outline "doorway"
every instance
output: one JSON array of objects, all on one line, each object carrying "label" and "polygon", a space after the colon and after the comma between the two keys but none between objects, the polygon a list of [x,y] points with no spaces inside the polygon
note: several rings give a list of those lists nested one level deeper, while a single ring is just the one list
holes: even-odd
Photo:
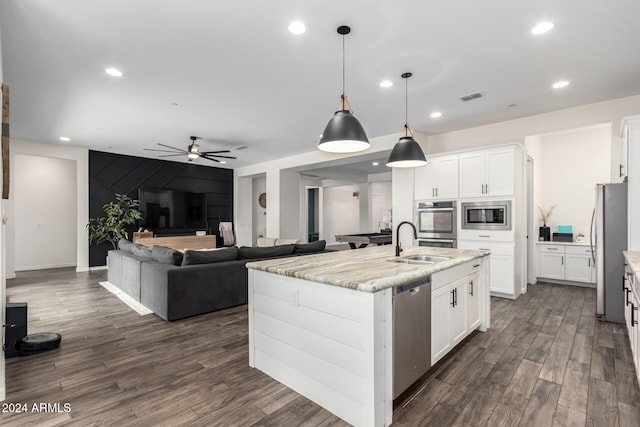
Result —
[{"label": "doorway", "polygon": [[319,225],[320,221],[319,214],[319,188],[314,187],[312,188],[307,188],[307,198],[308,202],[307,204],[308,208],[307,213],[307,236],[308,242],[319,241]]}]

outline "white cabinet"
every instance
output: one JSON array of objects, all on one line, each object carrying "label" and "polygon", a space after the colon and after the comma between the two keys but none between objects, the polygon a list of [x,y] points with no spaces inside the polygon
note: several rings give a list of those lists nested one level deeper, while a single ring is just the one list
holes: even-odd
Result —
[{"label": "white cabinet", "polygon": [[515,162],[514,147],[507,147],[505,148],[489,149],[469,152],[459,155],[459,196],[462,198],[492,196],[514,196]]},{"label": "white cabinet", "polygon": [[415,200],[434,199],[454,199],[458,197],[458,155],[449,155],[447,156],[438,156],[428,158],[428,164],[415,169]]},{"label": "white cabinet", "polygon": [[627,330],[632,356],[636,369],[637,380],[640,382],[640,322],[638,317],[640,313],[640,299],[637,291],[636,276],[626,264],[625,268],[624,287],[624,294],[623,299],[625,310],[625,318]]},{"label": "white cabinet", "polygon": [[548,279],[586,283],[595,283],[596,277],[595,266],[592,259],[591,250],[589,246],[580,245],[546,244],[538,244],[538,271],[537,276],[541,279]]},{"label": "white cabinet", "polygon": [[521,293],[517,286],[515,272],[515,247],[513,242],[475,241],[477,240],[458,240],[458,249],[487,250],[491,251],[490,260],[490,279],[489,288],[490,292],[500,294],[499,296],[506,296],[513,299]]},{"label": "white cabinet", "polygon": [[640,217],[640,116],[634,116],[625,119],[623,125],[622,132],[622,136],[627,153],[627,170],[622,172],[628,177],[628,213],[627,218],[628,224],[628,240],[627,249],[633,251],[640,251],[640,221],[636,220]]},{"label": "white cabinet", "polygon": [[480,263],[476,262],[461,266],[463,274],[468,273],[464,277],[451,280],[452,276],[438,281],[434,273],[431,307],[431,366],[439,360],[474,330],[480,326],[482,317],[482,299],[485,294],[479,269]]}]

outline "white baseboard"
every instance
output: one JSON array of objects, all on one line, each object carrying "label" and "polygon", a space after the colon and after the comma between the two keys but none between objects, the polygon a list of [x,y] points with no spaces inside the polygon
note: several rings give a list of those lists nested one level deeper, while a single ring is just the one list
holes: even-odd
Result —
[{"label": "white baseboard", "polygon": [[108,268],[108,266],[97,266],[93,267],[89,267],[89,269],[83,271],[94,271],[107,270]]},{"label": "white baseboard", "polygon": [[29,271],[60,268],[75,267],[76,265],[75,261],[74,263],[52,264],[46,265],[42,265],[23,267],[16,267],[15,270],[16,272],[25,271]]},{"label": "white baseboard", "polygon": [[142,316],[145,315],[151,314],[154,312],[143,305],[127,294],[109,282],[104,280],[103,282],[99,282],[103,287],[112,293],[133,310]]}]

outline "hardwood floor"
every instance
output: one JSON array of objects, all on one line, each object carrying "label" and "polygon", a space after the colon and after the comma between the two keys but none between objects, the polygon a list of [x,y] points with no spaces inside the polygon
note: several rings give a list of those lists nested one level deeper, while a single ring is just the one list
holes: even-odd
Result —
[{"label": "hardwood floor", "polygon": [[[246,305],[175,322],[166,322],[153,315],[139,316],[97,283],[106,278],[106,272],[76,273],[71,268],[22,273],[7,282],[8,302],[28,302],[29,332],[59,332],[63,337],[60,349],[38,355],[7,359],[7,402],[28,404],[29,413],[1,413],[2,426],[32,425],[237,426],[344,426],[345,422],[248,365]],[[492,328],[486,333],[474,333],[452,354],[440,362],[395,403],[394,426],[640,426],[640,394],[623,326],[595,321],[595,290],[540,283],[529,287],[529,292],[515,301],[492,298]],[[31,412],[33,403],[60,403],[60,411]],[[64,412],[64,403],[71,404],[70,412]]]}]

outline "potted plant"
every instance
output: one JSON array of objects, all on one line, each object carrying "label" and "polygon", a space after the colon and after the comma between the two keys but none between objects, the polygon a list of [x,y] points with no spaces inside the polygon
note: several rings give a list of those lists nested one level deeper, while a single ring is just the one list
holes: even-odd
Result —
[{"label": "potted plant", "polygon": [[128,238],[127,226],[135,224],[142,219],[142,214],[138,211],[139,201],[132,199],[125,195],[120,194],[116,194],[116,201],[108,203],[102,206],[107,217],[94,218],[90,218],[86,226],[89,231],[89,243],[95,242],[98,245],[108,241],[112,245],[113,249],[117,249],[119,240]]},{"label": "potted plant", "polygon": [[539,228],[539,240],[544,241],[550,241],[550,227],[547,226],[547,223],[551,214],[557,205],[552,205],[550,208],[546,209],[542,206],[538,206],[538,210],[540,215],[540,219],[543,223],[543,226]]}]

